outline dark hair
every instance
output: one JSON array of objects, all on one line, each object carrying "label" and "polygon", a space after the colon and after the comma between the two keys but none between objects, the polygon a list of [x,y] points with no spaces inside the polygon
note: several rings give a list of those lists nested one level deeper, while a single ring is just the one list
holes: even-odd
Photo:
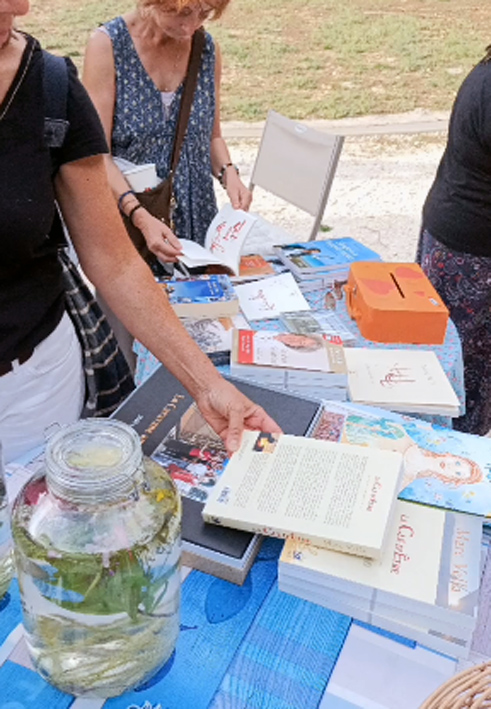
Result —
[{"label": "dark hair", "polygon": [[489,63],[487,62],[491,61],[491,44],[486,47],[486,52],[485,56],[481,59],[480,63]]}]

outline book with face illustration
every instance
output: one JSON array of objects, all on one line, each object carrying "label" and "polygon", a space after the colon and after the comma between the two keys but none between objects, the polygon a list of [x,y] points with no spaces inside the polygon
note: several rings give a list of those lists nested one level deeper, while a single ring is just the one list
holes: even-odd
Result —
[{"label": "book with face illustration", "polygon": [[322,411],[308,434],[316,438],[401,452],[403,456],[403,474],[398,499],[439,508],[491,518],[491,438],[472,435],[435,425],[419,419],[379,409],[360,406],[350,403],[324,402]]}]

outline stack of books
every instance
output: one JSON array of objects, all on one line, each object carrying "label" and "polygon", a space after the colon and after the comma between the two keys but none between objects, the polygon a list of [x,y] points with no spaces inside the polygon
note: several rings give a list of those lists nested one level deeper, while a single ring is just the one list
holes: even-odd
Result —
[{"label": "stack of books", "polygon": [[346,282],[351,264],[357,261],[381,261],[381,256],[354,239],[347,237],[342,238],[303,243],[301,242],[275,246],[274,251],[280,260],[285,264],[302,286],[302,291],[314,290],[331,287],[338,283]]},{"label": "stack of books", "polygon": [[342,401],[346,400],[348,380],[344,349],[340,341],[332,341],[330,336],[321,334],[303,335],[287,332],[240,330],[234,331],[230,361],[231,375],[256,383],[306,396]]},{"label": "stack of books", "polygon": [[433,509],[399,500],[383,556],[377,561],[333,551],[287,539],[279,563],[279,588],[283,591],[416,641],[433,649],[457,657],[467,657],[477,618],[481,559],[482,522],[478,517]]}]

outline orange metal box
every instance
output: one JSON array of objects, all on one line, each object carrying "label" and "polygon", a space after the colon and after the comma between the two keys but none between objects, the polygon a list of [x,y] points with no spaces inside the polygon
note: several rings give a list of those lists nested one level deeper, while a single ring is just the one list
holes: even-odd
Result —
[{"label": "orange metal box", "polygon": [[449,313],[440,297],[418,264],[412,263],[355,262],[351,266],[346,289],[348,313],[356,321],[362,335],[366,338],[377,342],[423,344],[440,344],[444,342]]}]

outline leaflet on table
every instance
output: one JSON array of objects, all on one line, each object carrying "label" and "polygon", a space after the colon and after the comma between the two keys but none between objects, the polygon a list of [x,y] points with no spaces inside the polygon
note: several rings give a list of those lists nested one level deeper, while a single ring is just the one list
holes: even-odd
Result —
[{"label": "leaflet on table", "polygon": [[321,546],[367,557],[380,558],[390,524],[400,477],[402,456],[386,451],[376,451],[288,435],[244,431],[240,448],[232,457],[203,509],[204,520],[215,524],[262,533],[271,536],[300,538]]},{"label": "leaflet on table", "polygon": [[248,320],[268,319],[277,318],[280,313],[288,311],[309,310],[310,306],[301,292],[291,273],[284,273],[279,275],[264,278],[254,282],[236,285],[235,289],[242,312]]},{"label": "leaflet on table", "polygon": [[332,402],[324,402],[323,409],[308,434],[317,438],[402,452],[404,460],[402,484],[399,499],[406,500],[445,509],[487,517],[491,517],[491,438],[462,433],[411,417],[352,404],[339,404]]}]

